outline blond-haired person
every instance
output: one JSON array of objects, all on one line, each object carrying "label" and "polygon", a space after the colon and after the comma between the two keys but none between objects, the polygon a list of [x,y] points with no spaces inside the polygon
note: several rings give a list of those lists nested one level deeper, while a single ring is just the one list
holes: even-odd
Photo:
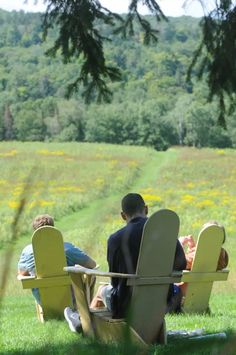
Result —
[{"label": "blond-haired person", "polygon": [[[96,266],[96,262],[94,260],[78,247],[73,245],[73,244],[68,242],[64,242],[64,249],[68,266],[73,266],[76,264],[89,268],[93,268]],[[33,251],[32,244],[28,244],[23,250],[20,257],[18,264],[18,274],[26,276],[31,275],[35,275],[35,264]],[[54,218],[47,214],[43,214],[35,217],[32,223],[33,230],[37,230],[39,228],[43,226],[54,226]],[[37,288],[33,288],[32,291],[33,295],[36,300],[36,302],[40,304],[40,297],[39,292]]]}]

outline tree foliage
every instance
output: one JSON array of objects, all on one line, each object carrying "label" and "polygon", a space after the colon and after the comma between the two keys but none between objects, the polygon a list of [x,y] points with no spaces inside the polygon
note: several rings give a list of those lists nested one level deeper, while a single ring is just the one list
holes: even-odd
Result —
[{"label": "tree foliage", "polygon": [[[43,24],[45,38],[48,33],[48,29],[56,25],[59,29],[58,36],[53,46],[47,53],[53,57],[60,48],[65,63],[70,61],[72,57],[83,57],[80,74],[68,87],[68,95],[77,90],[81,81],[86,87],[84,94],[88,101],[94,96],[94,92],[98,92],[98,100],[104,99],[109,102],[111,98],[111,91],[107,85],[107,78],[112,81],[120,79],[121,74],[118,67],[108,65],[105,58],[103,44],[107,39],[96,27],[98,22],[114,27],[114,34],[121,34],[124,38],[135,35],[134,25],[136,21],[143,29],[143,43],[148,45],[151,41],[158,42],[158,31],[138,12],[138,6],[141,2],[158,21],[167,20],[159,5],[159,1],[151,0],[130,0],[129,10],[125,19],[101,5],[99,0],[85,0],[81,1],[67,0],[44,0],[48,4]],[[209,101],[215,96],[218,96],[220,109],[218,120],[222,126],[226,127],[225,115],[226,105],[225,94],[230,98],[229,111],[234,108],[236,85],[236,62],[235,58],[236,36],[236,11],[235,0],[215,0],[215,8],[204,16],[201,21],[202,33],[202,41],[194,55],[189,70],[188,78],[189,80],[194,68],[198,63],[198,77],[200,78],[207,73],[207,82],[210,90]],[[178,34],[181,41],[186,41],[186,35],[183,31]],[[208,1],[197,0],[204,6]],[[185,3],[191,6],[191,0],[186,0]],[[115,26],[115,20],[119,20],[119,26]]]},{"label": "tree foliage", "polygon": [[[174,144],[198,146],[236,147],[235,133],[236,131],[235,114],[226,115],[228,130],[217,129],[218,109],[214,97],[211,103],[207,102],[208,90],[204,74],[201,82],[196,81],[196,76],[193,71],[192,82],[186,83],[185,76],[192,57],[194,48],[198,46],[200,35],[199,20],[192,17],[170,18],[168,22],[161,22],[159,28],[159,45],[143,46],[144,31],[134,23],[134,38],[130,39],[128,35],[125,40],[114,34],[110,26],[98,24],[96,28],[111,40],[104,43],[104,56],[111,67],[119,66],[122,76],[121,81],[108,84],[109,89],[114,93],[112,103],[96,104],[96,98],[92,97],[92,103],[88,106],[81,97],[82,90],[80,86],[68,101],[64,99],[65,88],[78,74],[78,61],[72,58],[65,66],[58,56],[53,59],[43,54],[57,39],[57,30],[49,30],[47,42],[38,41],[42,36],[40,14],[27,14],[23,13],[0,11],[0,140],[73,141],[107,142],[121,144],[148,145],[163,150]],[[156,22],[150,15],[143,18],[149,21],[151,26]],[[17,32],[17,37],[9,36],[13,27]]]}]

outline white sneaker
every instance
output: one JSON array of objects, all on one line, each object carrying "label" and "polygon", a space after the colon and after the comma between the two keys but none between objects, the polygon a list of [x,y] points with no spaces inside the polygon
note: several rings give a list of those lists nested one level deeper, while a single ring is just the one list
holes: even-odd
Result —
[{"label": "white sneaker", "polygon": [[79,332],[82,330],[80,318],[79,314],[77,311],[73,311],[70,307],[66,307],[64,311],[64,315],[66,320],[68,323],[69,327],[72,332]]}]

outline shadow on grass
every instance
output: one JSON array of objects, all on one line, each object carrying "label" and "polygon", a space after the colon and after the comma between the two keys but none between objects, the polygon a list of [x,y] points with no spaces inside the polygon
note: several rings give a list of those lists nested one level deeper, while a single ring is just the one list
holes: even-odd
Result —
[{"label": "shadow on grass", "polygon": [[201,354],[208,355],[213,354],[215,355],[220,354],[224,355],[235,354],[236,344],[236,335],[231,329],[226,332],[226,339],[214,337],[214,334],[207,333],[205,337],[193,339],[187,338],[176,338],[168,339],[168,345],[161,350],[159,346],[157,354]]},{"label": "shadow on grass", "polygon": [[22,351],[9,350],[4,352],[4,355],[8,355],[12,354],[17,355],[31,355],[52,354],[58,355],[63,354],[67,354],[74,355],[72,354],[87,355],[112,355],[117,354],[121,355],[126,354],[146,354],[147,352],[146,350],[142,349],[136,347],[131,344],[119,344],[111,343],[107,344],[95,341],[88,340],[84,338],[81,340],[75,340],[68,344],[56,344],[43,346],[37,349],[29,349]]},{"label": "shadow on grass", "polygon": [[139,355],[150,354],[156,355],[169,354],[171,355],[176,354],[188,354],[195,355],[193,354],[213,355],[231,355],[235,354],[236,344],[236,334],[228,330],[226,339],[219,339],[215,338],[207,339],[185,339],[187,338],[172,339],[168,340],[168,345],[154,345],[144,349],[139,348],[128,343],[119,344],[111,343],[106,344],[96,341],[89,340],[85,338],[76,339],[69,344],[61,344],[61,343],[43,346],[37,349],[26,349],[23,351],[5,351],[4,354],[9,355],[13,354],[16,355],[24,355],[59,354],[67,354],[74,355],[72,354],[87,355],[112,355],[116,354],[123,355],[131,355],[135,354]]}]

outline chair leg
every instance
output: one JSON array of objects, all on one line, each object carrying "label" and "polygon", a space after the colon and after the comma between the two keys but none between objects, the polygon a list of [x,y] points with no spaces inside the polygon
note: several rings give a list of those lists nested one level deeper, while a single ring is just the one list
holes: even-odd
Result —
[{"label": "chair leg", "polygon": [[158,336],[157,342],[160,344],[166,345],[167,343],[167,338],[166,327],[166,323],[164,319]]},{"label": "chair leg", "polygon": [[83,275],[78,273],[71,273],[71,278],[77,305],[81,320],[83,331],[84,334],[93,338],[95,337],[95,332],[93,318],[90,312],[88,300],[87,290],[85,281]]},{"label": "chair leg", "polygon": [[92,275],[84,275],[84,283],[86,288],[86,292],[87,300],[88,304],[90,304],[93,298],[94,294],[94,290],[96,282],[96,277]]},{"label": "chair leg", "polygon": [[43,323],[44,323],[43,311],[41,306],[36,302],[36,309],[38,320]]}]

